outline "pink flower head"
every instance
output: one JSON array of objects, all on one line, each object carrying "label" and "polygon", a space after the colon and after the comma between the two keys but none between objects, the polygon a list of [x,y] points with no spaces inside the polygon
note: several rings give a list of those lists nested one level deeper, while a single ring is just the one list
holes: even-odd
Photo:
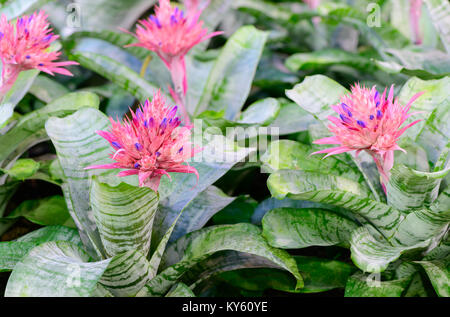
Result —
[{"label": "pink flower head", "polygon": [[47,21],[47,15],[42,11],[29,15],[25,15],[17,19],[16,23],[8,22],[7,17],[3,14],[0,19],[0,57],[3,65],[2,74],[2,79],[0,91],[0,96],[2,96],[11,88],[20,72],[31,69],[38,69],[49,74],[53,75],[57,73],[70,76],[73,74],[66,69],[61,67],[71,65],[78,65],[78,63],[70,61],[64,62],[54,62],[62,53],[49,50],[50,44],[60,37],[53,34],[48,22]]},{"label": "pink flower head", "polygon": [[188,16],[177,7],[172,7],[169,0],[160,0],[159,5],[155,9],[155,14],[150,16],[148,19],[139,21],[140,25],[137,25],[136,36],[140,42],[129,46],[139,46],[155,52],[161,57],[168,67],[174,59],[182,57],[186,55],[190,49],[199,43],[220,33],[218,32],[208,34],[208,30],[203,27],[203,22],[199,20],[201,10],[191,7]]},{"label": "pink flower head", "polygon": [[328,118],[331,123],[328,127],[334,136],[321,139],[314,141],[315,144],[339,144],[339,147],[329,148],[312,154],[327,153],[326,157],[332,155],[356,150],[356,154],[363,150],[368,152],[373,158],[381,175],[383,187],[389,181],[389,172],[393,165],[394,161],[394,150],[403,150],[397,144],[398,139],[407,129],[420,121],[419,119],[403,127],[401,127],[406,120],[417,112],[408,114],[412,103],[424,93],[422,92],[413,96],[406,106],[402,107],[399,103],[398,98],[393,99],[393,86],[391,86],[388,96],[386,100],[386,89],[381,97],[374,85],[373,89],[362,88],[357,84],[351,88],[351,94],[342,97],[340,104],[331,106],[338,115],[338,117],[330,116]]},{"label": "pink flower head", "polygon": [[195,45],[212,37],[222,33],[223,32],[216,32],[208,34],[208,30],[203,27],[203,22],[198,20],[202,11],[198,3],[192,1],[188,3],[189,7],[188,15],[177,7],[172,7],[169,0],[160,0],[159,5],[155,9],[155,14],[144,20],[140,20],[136,32],[138,43],[127,45],[142,47],[154,52],[162,59],[169,70],[174,84],[174,90],[171,88],[171,94],[174,99],[180,106],[185,120],[189,125],[189,117],[185,107],[185,98],[187,90],[187,86],[186,69],[184,57]]},{"label": "pink flower head", "polygon": [[422,36],[420,30],[420,22],[422,7],[422,0],[410,0],[410,22],[415,44],[419,45],[422,44]]},{"label": "pink flower head", "polygon": [[319,6],[320,2],[320,0],[304,0],[305,4],[306,2],[307,4],[311,9],[315,9]]},{"label": "pink flower head", "polygon": [[180,127],[181,120],[176,116],[177,106],[167,108],[160,92],[157,92],[151,102],[148,100],[135,111],[131,111],[131,119],[126,119],[121,123],[110,118],[112,125],[110,131],[97,131],[97,133],[108,141],[115,151],[109,156],[117,162],[111,164],[90,166],[85,169],[128,169],[119,173],[118,176],[139,175],[139,185],[148,187],[157,192],[162,175],[166,175],[170,178],[169,172],[192,173],[199,177],[196,168],[182,164],[201,150],[193,148],[190,139],[192,127]]}]

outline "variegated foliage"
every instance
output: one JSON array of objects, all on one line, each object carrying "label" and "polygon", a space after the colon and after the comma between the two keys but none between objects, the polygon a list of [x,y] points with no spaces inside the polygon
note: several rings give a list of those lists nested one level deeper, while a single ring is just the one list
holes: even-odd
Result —
[{"label": "variegated foliage", "polygon": [[[267,183],[272,196],[278,199],[301,200],[316,203],[306,208],[292,206],[272,209],[262,217],[263,233],[271,246],[288,249],[335,245],[350,248],[353,263],[364,272],[355,273],[348,281],[346,288],[346,296],[389,296],[416,295],[422,284],[417,287],[417,274],[426,272],[439,296],[449,296],[449,242],[450,206],[448,181],[449,163],[449,153],[450,87],[450,77],[425,81],[415,78],[408,80],[399,93],[400,102],[404,103],[417,92],[424,91],[424,95],[413,104],[413,111],[420,111],[416,116],[423,120],[416,126],[410,129],[401,141],[408,153],[396,153],[395,165],[387,188],[387,198],[379,190],[379,181],[369,158],[343,154],[324,159],[310,154],[321,147],[287,140],[274,141],[262,158],[264,169],[271,173]],[[311,140],[327,135],[326,122],[331,110],[330,105],[337,104],[340,95],[346,93],[346,89],[334,81],[322,75],[315,75],[306,79],[287,92],[287,96],[315,117],[320,124],[310,126],[309,134]],[[378,273],[383,279],[380,288],[370,281]]]}]

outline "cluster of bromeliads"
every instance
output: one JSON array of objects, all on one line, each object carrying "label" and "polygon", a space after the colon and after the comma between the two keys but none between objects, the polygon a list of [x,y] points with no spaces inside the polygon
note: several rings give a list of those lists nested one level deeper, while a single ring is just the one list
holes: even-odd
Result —
[{"label": "cluster of bromeliads", "polygon": [[[126,169],[117,176],[139,175],[139,184],[157,191],[162,176],[172,172],[198,174],[195,168],[182,164],[201,150],[192,148],[190,140],[192,126],[185,105],[187,82],[185,55],[197,44],[222,32],[209,33],[199,18],[205,5],[193,0],[184,2],[187,13],[171,5],[169,0],[160,0],[154,14],[147,19],[139,21],[136,31],[137,43],[130,45],[143,47],[156,53],[162,60],[170,72],[173,83],[170,92],[177,106],[166,106],[163,98],[157,92],[151,101],[148,100],[121,123],[111,119],[111,131],[97,131],[100,135],[108,141],[114,150],[111,156],[114,163],[88,167],[107,169]],[[403,107],[393,96],[393,88],[380,94],[375,88],[369,89],[355,84],[350,95],[343,96],[340,104],[330,106],[338,113],[337,117],[329,116],[329,130],[335,135],[315,141],[316,144],[336,144],[340,146],[313,153],[328,153],[327,156],[355,150],[357,154],[361,151],[366,151],[372,156],[380,174],[384,191],[389,178],[389,172],[393,165],[394,150],[402,150],[396,143],[405,130],[419,121],[415,121],[405,127],[401,127],[406,120],[415,113],[408,113],[411,105],[422,93],[417,94]],[[58,35],[53,34],[44,12],[40,11],[31,15],[19,18],[15,24],[7,21],[6,16],[2,16],[0,23],[0,53],[3,65],[0,89],[0,97],[4,96],[13,85],[21,71],[36,69],[51,74],[73,75],[62,66],[79,64],[71,61],[63,62],[55,62],[61,53],[50,49],[51,43],[58,39]],[[310,6],[317,7],[317,1],[310,1]],[[178,110],[182,116],[177,116]]]}]

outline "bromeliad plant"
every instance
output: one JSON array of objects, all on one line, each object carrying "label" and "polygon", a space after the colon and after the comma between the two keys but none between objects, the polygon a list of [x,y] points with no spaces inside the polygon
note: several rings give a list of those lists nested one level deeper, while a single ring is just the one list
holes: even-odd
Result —
[{"label": "bromeliad plant", "polygon": [[[102,113],[92,108],[86,108],[62,119],[50,118],[46,124],[46,130],[56,148],[64,177],[62,186],[69,210],[80,232],[61,227],[46,227],[12,242],[0,244],[3,270],[13,269],[6,290],[6,296],[145,296],[166,295],[174,284],[178,284],[169,295],[193,295],[191,290],[179,281],[184,273],[216,252],[227,250],[243,252],[261,258],[260,262],[268,263],[290,271],[298,280],[298,286],[302,286],[302,278],[293,259],[283,251],[270,247],[260,234],[260,229],[250,224],[214,226],[199,230],[217,210],[230,203],[219,189],[209,186],[234,164],[249,154],[249,149],[225,146],[223,137],[215,136],[199,154],[210,155],[206,161],[192,162],[192,166],[181,165],[183,161],[191,156],[188,128],[179,126],[179,119],[171,117],[175,108],[166,106],[158,93],[151,102],[147,103],[122,124],[112,121],[111,133],[103,130],[111,124]],[[103,167],[114,168],[131,168],[131,172],[119,172],[120,176],[139,174],[139,181],[132,178],[123,183],[108,171],[101,173]],[[171,181],[158,183],[166,172],[179,172]],[[217,153],[222,148],[233,157],[232,161],[220,161],[224,153]],[[193,172],[198,173],[199,181],[188,175]],[[111,165],[102,165],[112,159],[119,161]],[[167,242],[180,238],[167,249]],[[239,262],[228,264],[234,268]],[[114,153],[108,154],[112,146]]]},{"label": "bromeliad plant", "polygon": [[[266,168],[271,174],[267,183],[273,197],[282,200],[274,206],[289,206],[293,208],[274,208],[262,218],[263,234],[272,246],[289,249],[319,246],[339,245],[350,249],[353,262],[363,272],[357,272],[347,280],[346,296],[422,296],[428,294],[423,277],[425,272],[438,296],[449,296],[449,229],[450,219],[448,179],[449,163],[448,117],[450,112],[450,102],[447,91],[450,87],[450,78],[426,81],[413,78],[406,83],[394,101],[392,88],[387,99],[374,88],[370,90],[355,86],[351,94],[343,87],[325,76],[317,75],[306,79],[287,92],[288,97],[324,124],[331,120],[329,130],[334,135],[315,141],[319,137],[330,133],[321,125],[311,125],[308,131],[313,143],[305,144],[293,141],[283,140],[272,143],[263,160]],[[412,113],[407,114],[410,107],[418,120],[400,127]],[[315,144],[342,144],[339,148],[318,149]],[[380,183],[373,165],[377,165],[386,196],[379,189]],[[319,160],[310,154],[327,153],[332,156]],[[392,151],[402,146],[406,153],[400,152],[394,157]],[[338,154],[356,149],[359,155]],[[339,119],[330,115],[333,110],[339,114]],[[380,164],[380,155],[385,157],[384,164]],[[303,201],[310,202],[307,208],[301,208],[307,204]]]}]

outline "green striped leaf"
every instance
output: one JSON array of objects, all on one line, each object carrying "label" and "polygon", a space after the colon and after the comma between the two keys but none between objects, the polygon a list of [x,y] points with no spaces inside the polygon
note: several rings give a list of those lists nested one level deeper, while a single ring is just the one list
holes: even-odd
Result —
[{"label": "green striped leaf", "polygon": [[391,170],[391,176],[387,188],[387,198],[388,204],[401,211],[406,211],[423,207],[424,206],[428,206],[437,198],[441,181],[448,174],[449,169],[433,173],[421,172],[412,169],[403,165],[396,165]]},{"label": "green striped leaf", "polygon": [[215,111],[226,110],[225,118],[231,120],[235,119],[247,99],[256,70],[259,61],[268,35],[252,26],[243,26],[233,34],[222,49],[210,73],[201,98],[195,109],[194,115],[197,115],[206,110],[211,110]]},{"label": "green striped leaf", "polygon": [[34,81],[32,86],[30,88],[29,92],[45,103],[50,103],[59,98],[69,93],[69,90],[65,86],[54,80],[48,77],[43,75],[38,75]]},{"label": "green striped leaf", "polygon": [[82,245],[78,232],[74,229],[62,226],[48,226],[27,234],[14,241],[0,242],[0,271],[11,271],[15,266],[30,250],[39,245],[51,241],[66,241],[71,242],[81,247]]},{"label": "green striped leaf", "polygon": [[372,61],[368,58],[360,55],[342,50],[334,49],[327,49],[323,50],[307,53],[297,53],[292,55],[286,60],[285,64],[288,69],[294,72],[301,70],[320,70],[335,65],[344,65],[360,69],[366,72],[375,71],[376,67]]},{"label": "green striped leaf", "polygon": [[5,292],[5,297],[86,297],[91,295],[96,288],[97,283],[109,265],[111,259],[98,262],[88,263],[89,256],[73,243],[61,241],[43,243],[32,249],[15,267],[8,281]]},{"label": "green striped leaf", "polygon": [[270,247],[262,237],[260,229],[258,227],[248,224],[237,224],[235,225],[228,225],[208,227],[186,235],[170,246],[164,255],[162,265],[165,269],[148,283],[139,295],[148,296],[162,295],[167,292],[172,285],[188,270],[197,263],[204,260],[215,252],[226,250],[233,250],[253,254],[267,259],[284,269],[292,273],[297,278],[297,287],[302,287],[303,281],[294,260],[284,251]]},{"label": "green striped leaf", "polygon": [[270,175],[267,182],[268,187],[273,197],[280,199],[287,197],[293,199],[306,200],[338,206],[350,210],[364,218],[376,227],[386,237],[390,237],[401,220],[401,215],[399,211],[392,207],[380,202],[374,201],[364,188],[358,183],[354,181],[343,177],[332,175],[313,172],[289,170],[280,170]]},{"label": "green striped leaf", "polygon": [[303,248],[311,246],[320,246],[339,245],[349,247],[349,243],[352,231],[359,226],[354,222],[328,210],[316,208],[305,208],[301,209],[291,208],[278,208],[268,212],[264,217],[262,221],[263,233],[264,238],[268,241],[271,246],[286,249],[290,249]]},{"label": "green striped leaf", "polygon": [[420,255],[431,243],[431,239],[407,246],[393,246],[388,242],[380,237],[374,238],[366,227],[360,227],[353,232],[350,243],[351,243],[351,257],[354,263],[362,270],[366,272],[376,273],[383,272],[391,262],[395,261],[403,255],[414,256]]},{"label": "green striped leaf", "polygon": [[448,53],[450,53],[450,4],[445,0],[425,0],[425,4],[426,4],[432,20],[434,25],[440,34],[441,40],[445,47]]},{"label": "green striped leaf", "polygon": [[1,220],[16,220],[20,217],[23,217],[29,221],[44,226],[57,225],[74,226],[72,219],[68,211],[64,198],[57,195],[37,200],[27,200],[23,202],[6,217]]},{"label": "green striped leaf", "polygon": [[433,286],[438,296],[443,297],[450,297],[450,257],[441,260],[425,261],[416,261],[415,263],[420,264],[424,269],[430,279]]},{"label": "green striped leaf", "polygon": [[399,245],[412,245],[439,235],[444,230],[445,230],[450,222],[449,197],[450,189],[447,188],[430,207],[430,209],[425,208],[413,211],[406,216],[399,225],[395,233],[391,239],[392,242]]},{"label": "green striped leaf", "polygon": [[[289,140],[280,140],[278,141],[271,142],[266,152],[262,155],[261,160],[264,164],[263,167],[268,169],[267,171],[272,172],[283,169],[290,170],[298,170],[311,171],[330,174],[344,177],[355,180],[363,187],[367,187],[364,177],[355,165],[352,165],[343,160],[338,156],[330,157],[324,160],[319,156],[311,156],[311,153],[315,151],[312,147],[302,143]],[[368,195],[370,195],[369,188],[367,188]]]},{"label": "green striped leaf", "polygon": [[274,121],[270,123],[268,127],[275,127],[279,129],[279,134],[282,135],[290,134],[302,131],[306,131],[311,123],[314,122],[312,115],[301,108],[296,104],[292,102],[286,102],[284,99],[280,100],[281,105],[280,110],[277,116]]},{"label": "green striped leaf", "polygon": [[2,101],[2,103],[10,103],[16,106],[19,102],[26,94],[32,85],[36,77],[39,75],[39,71],[34,69],[32,70],[24,71],[20,73],[17,79]]},{"label": "green striped leaf", "polygon": [[16,18],[28,12],[31,12],[40,8],[45,4],[53,0],[14,0],[10,1],[0,9],[0,14],[5,14],[8,20]]},{"label": "green striped leaf", "polygon": [[[221,135],[213,135],[205,134],[202,143],[194,137],[193,141],[203,145],[203,151],[193,158],[189,164],[197,169],[199,176],[198,182],[194,175],[183,173],[173,173],[171,182],[168,178],[162,178],[159,190],[160,198],[160,211],[157,212],[152,238],[152,251],[157,245],[183,209],[187,209],[186,216],[182,216],[180,227],[180,234],[186,233],[189,226],[191,230],[200,229],[199,225],[203,225],[213,214],[214,208],[209,211],[202,208],[195,208],[203,198],[201,196],[197,199],[200,193],[207,195],[206,189],[215,182],[227,172],[237,163],[242,160],[255,151],[255,148],[245,148],[237,146],[234,142],[230,142],[227,138]],[[228,200],[223,196],[218,202],[217,206],[225,206]],[[215,195],[221,195],[216,191]],[[200,214],[206,211],[205,215]],[[193,205],[191,210],[189,205]]]},{"label": "green striped leaf", "polygon": [[[202,192],[195,197],[184,209],[178,221],[170,238],[170,242],[173,242],[187,233],[200,229],[218,212],[234,201],[236,197],[229,197],[220,189],[214,186],[209,186]],[[159,212],[162,214],[166,214],[172,212],[162,206]]]},{"label": "green striped leaf", "polygon": [[[139,76],[139,74],[121,63],[109,57],[99,54],[91,52],[77,51],[72,54],[72,57],[82,66],[92,70],[106,78],[125,90],[142,102],[149,98],[151,98],[158,88]],[[171,98],[167,96],[166,97],[171,103]]]},{"label": "green striped leaf", "polygon": [[345,297],[401,297],[404,292],[409,285],[411,281],[411,277],[408,277],[396,280],[388,281],[381,281],[376,279],[376,276],[368,275],[361,273],[356,273],[349,278],[345,288]]},{"label": "green striped leaf", "polygon": [[115,255],[111,260],[107,268],[98,283],[115,296],[124,297],[128,297],[135,296],[144,286],[147,282],[149,277],[148,273],[149,267],[149,263],[145,255],[138,251],[134,250],[129,250],[129,251]]},{"label": "green striped leaf", "polygon": [[6,168],[8,163],[13,163],[17,157],[21,155],[31,146],[44,139],[48,138],[43,130],[46,120],[51,117],[62,117],[72,113],[84,107],[98,108],[99,104],[99,99],[97,95],[87,92],[81,92],[77,93],[70,93],[53,101],[44,107],[23,116],[14,127],[5,134],[0,136],[0,164]]},{"label": "green striped leaf", "polygon": [[[406,82],[398,95],[400,104],[405,105],[417,92],[423,92],[425,93],[412,104],[410,112],[420,111],[422,113],[419,113],[410,118],[408,122],[419,119],[427,120],[433,112],[434,110],[442,107],[442,110],[448,109],[448,105],[450,102],[450,98],[447,93],[450,89],[450,77],[446,77],[436,80],[423,80],[413,77]],[[412,140],[416,141],[419,134],[427,123],[426,121],[422,121],[411,127],[405,131],[403,138],[407,136]],[[436,151],[428,151],[431,146],[429,140],[425,140],[425,142],[419,144],[426,149],[430,160],[435,161],[437,157],[435,155],[431,156]],[[430,121],[430,129],[433,129],[433,125],[439,126],[440,118],[437,122]],[[442,135],[436,140],[437,144],[441,144]],[[444,114],[444,112],[438,111],[439,113]],[[441,124],[447,122],[443,121]]]},{"label": "green striped leaf", "polygon": [[338,261],[312,257],[300,256],[293,256],[304,279],[305,286],[300,289],[295,289],[295,281],[289,273],[278,269],[260,268],[243,269],[224,272],[218,276],[218,280],[223,280],[232,285],[250,291],[263,291],[267,289],[273,289],[293,293],[315,293],[327,291],[338,288],[344,288],[347,280],[349,276],[355,269],[352,265]]},{"label": "green striped leaf", "polygon": [[185,284],[180,282],[175,285],[174,286],[171,291],[168,292],[165,297],[195,297],[195,295],[189,287]]},{"label": "green striped leaf", "polygon": [[132,250],[138,250],[146,256],[149,251],[154,217],[158,206],[158,197],[156,193],[149,188],[135,187],[125,183],[121,183],[115,186],[100,182],[96,177],[92,182],[90,194],[90,200],[93,212],[103,245],[107,255],[109,257]]},{"label": "green striped leaf", "polygon": [[251,124],[256,124],[267,125],[271,123],[277,116],[280,110],[280,105],[278,100],[274,98],[265,98],[254,103],[245,109],[241,114],[238,122],[242,123]]},{"label": "green striped leaf", "polygon": [[71,115],[61,119],[52,117],[46,122],[46,130],[56,149],[60,163],[64,173],[65,182],[62,187],[68,208],[80,232],[81,237],[90,255],[100,257],[104,253],[99,233],[94,220],[94,216],[89,201],[89,177],[96,175],[108,175],[115,171],[101,170],[86,170],[83,168],[93,165],[110,163],[110,159],[108,155],[110,152],[110,147],[107,141],[94,132],[98,130],[104,130],[108,128],[110,124],[109,120],[104,114],[97,110],[89,108],[84,108]]}]

